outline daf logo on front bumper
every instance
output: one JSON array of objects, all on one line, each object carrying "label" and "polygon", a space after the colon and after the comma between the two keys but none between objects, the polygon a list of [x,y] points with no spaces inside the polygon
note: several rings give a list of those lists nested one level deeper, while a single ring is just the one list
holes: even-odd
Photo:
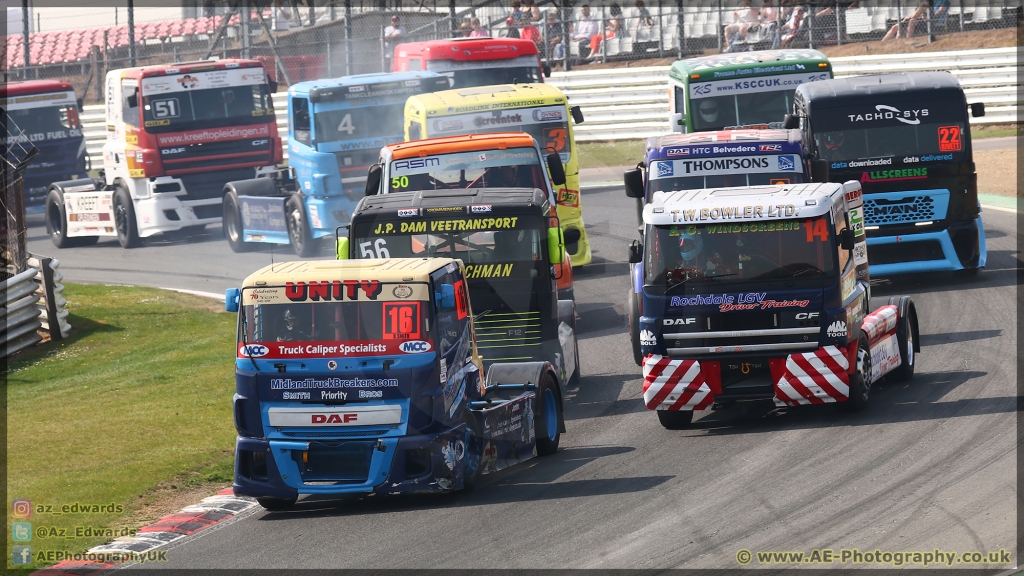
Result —
[{"label": "daf logo on front bumper", "polygon": [[696,317],[691,317],[689,318],[667,318],[663,319],[663,326],[687,325],[691,325],[696,323]]}]

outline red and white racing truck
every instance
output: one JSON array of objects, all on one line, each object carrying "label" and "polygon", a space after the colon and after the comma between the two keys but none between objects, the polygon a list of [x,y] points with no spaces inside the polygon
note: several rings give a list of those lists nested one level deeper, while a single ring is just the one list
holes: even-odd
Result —
[{"label": "red and white racing truck", "polygon": [[60,248],[93,244],[101,237],[116,237],[124,248],[139,246],[142,239],[161,233],[189,235],[208,225],[222,222],[222,189],[226,182],[254,178],[258,173],[273,172],[283,156],[271,94],[276,91],[276,82],[269,81],[260,61],[226,59],[141,67],[110,71],[105,78],[107,137],[103,150],[103,168],[99,179],[85,178],[51,184],[46,201],[46,226],[55,245]]}]

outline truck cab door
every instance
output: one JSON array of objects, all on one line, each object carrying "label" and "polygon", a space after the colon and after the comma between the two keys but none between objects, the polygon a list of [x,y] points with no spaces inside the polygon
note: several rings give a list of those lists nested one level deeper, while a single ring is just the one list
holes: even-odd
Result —
[{"label": "truck cab door", "polygon": [[[288,126],[289,154],[298,160],[304,157],[309,159],[315,151],[315,137],[313,124],[313,113],[307,97],[289,95],[289,104],[288,108],[289,120]],[[309,193],[312,189],[313,169],[313,162],[290,162],[295,170],[296,185],[305,193]]]}]

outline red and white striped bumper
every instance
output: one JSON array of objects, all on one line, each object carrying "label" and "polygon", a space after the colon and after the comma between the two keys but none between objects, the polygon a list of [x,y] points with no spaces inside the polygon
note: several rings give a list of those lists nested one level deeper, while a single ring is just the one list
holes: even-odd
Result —
[{"label": "red and white striped bumper", "polygon": [[699,361],[674,359],[658,355],[649,355],[643,361],[643,373],[644,377],[643,390],[644,401],[649,410],[702,410],[710,406],[713,400],[713,395],[701,371]]},{"label": "red and white striped bumper", "polygon": [[782,375],[775,384],[775,394],[774,401],[777,406],[791,406],[809,404],[818,404],[845,401],[849,399],[849,378],[848,373],[849,361],[844,350],[834,346],[825,346],[813,352],[789,355],[786,360],[785,367]]}]

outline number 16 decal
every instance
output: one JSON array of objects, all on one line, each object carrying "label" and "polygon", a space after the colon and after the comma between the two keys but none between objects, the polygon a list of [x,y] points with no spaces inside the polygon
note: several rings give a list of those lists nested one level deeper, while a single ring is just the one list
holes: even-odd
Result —
[{"label": "number 16 decal", "polygon": [[418,340],[420,336],[420,325],[419,302],[404,302],[396,303],[386,302],[383,306],[383,339],[388,340],[396,339],[407,340]]},{"label": "number 16 decal", "polygon": [[942,126],[938,128],[939,150],[943,152],[956,151],[962,150],[961,128],[956,125],[951,126]]}]

